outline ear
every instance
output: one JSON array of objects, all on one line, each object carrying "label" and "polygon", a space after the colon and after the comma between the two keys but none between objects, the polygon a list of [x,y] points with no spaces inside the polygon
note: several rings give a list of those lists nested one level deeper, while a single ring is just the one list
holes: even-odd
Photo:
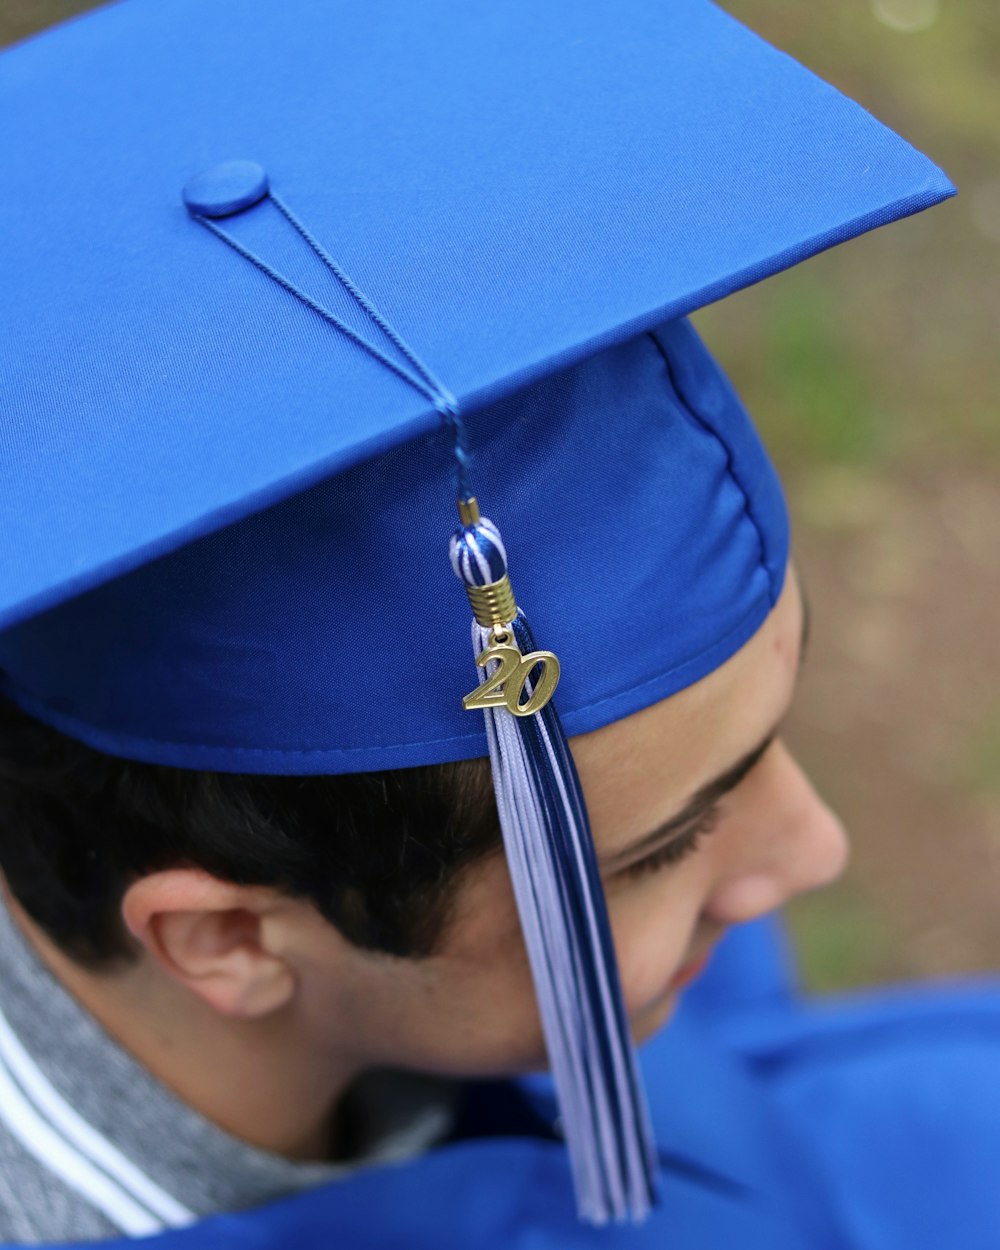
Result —
[{"label": "ear", "polygon": [[282,933],[283,899],[273,890],[224,882],[201,870],[183,868],[154,873],[139,879],[127,890],[122,903],[123,920],[134,937],[174,980],[185,986],[220,1013],[232,1017],[257,1018],[276,1011],[292,1000],[297,986],[294,966],[283,953]]}]

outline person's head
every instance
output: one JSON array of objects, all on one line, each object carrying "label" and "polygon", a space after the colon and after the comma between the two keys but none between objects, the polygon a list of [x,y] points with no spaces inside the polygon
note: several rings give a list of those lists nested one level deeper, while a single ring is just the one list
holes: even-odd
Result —
[{"label": "person's head", "polygon": [[[544,1049],[484,760],[351,777],[258,778],[139,766],[99,755],[8,708],[4,712],[0,793],[0,859],[18,901],[66,952],[113,978],[124,964],[170,977],[217,1012],[241,1019],[282,1019],[314,1048],[354,1049],[358,1062],[457,1073],[503,1073],[544,1064]],[[696,684],[635,714],[572,740],[602,865],[630,1018],[638,1036],[648,1035],[668,1014],[685,970],[707,953],[727,926],[758,916],[837,874],[845,856],[843,833],[786,751],[779,736],[795,684],[806,627],[799,582],[790,571],[782,596],[759,630],[732,658]]]}]

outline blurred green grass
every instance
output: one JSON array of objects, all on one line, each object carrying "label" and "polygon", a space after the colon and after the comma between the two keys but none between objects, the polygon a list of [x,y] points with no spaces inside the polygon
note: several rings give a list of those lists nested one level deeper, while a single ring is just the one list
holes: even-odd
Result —
[{"label": "blurred green grass", "polygon": [[819,894],[796,900],[786,908],[785,916],[799,960],[804,987],[810,992],[822,993],[854,986],[880,983],[898,974],[895,958],[899,938],[888,929],[885,918],[851,884],[839,883]]},{"label": "blurred green grass", "polygon": [[[996,863],[1000,778],[1000,701],[996,653],[1000,608],[989,537],[1000,516],[996,484],[1000,460],[1000,5],[994,0],[854,0],[834,5],[789,5],[786,0],[723,0],[723,7],[856,100],[940,164],[960,189],[958,199],[833,251],[699,313],[695,320],[743,395],[786,482],[798,539],[829,587],[816,624],[835,636],[823,657],[812,712],[844,727],[806,736],[810,767],[823,776],[826,793],[854,824],[856,864],[834,888],[793,903],[787,914],[809,988],[826,991],[937,971],[995,966],[996,904],[989,865]],[[860,715],[880,715],[879,746],[859,760],[857,709],[850,709],[836,636],[859,631],[869,610],[879,625],[917,629],[920,657],[888,679],[884,667],[856,668],[856,682],[885,688]],[[908,597],[927,613],[915,622],[906,596],[870,582],[856,593],[859,552],[885,542],[892,528],[909,538],[919,576]],[[939,774],[913,764],[914,746],[938,741],[947,765]],[[951,547],[957,509],[976,503],[976,515],[960,525],[963,547]],[[930,700],[924,690],[948,672],[947,696]],[[946,499],[950,517],[927,506]],[[968,604],[953,604],[957,586]]]},{"label": "blurred green grass", "polygon": [[1000,796],[1000,700],[990,707],[965,741],[955,771],[954,782],[962,790],[977,796]]},{"label": "blurred green grass", "polygon": [[883,459],[890,449],[892,426],[878,406],[866,364],[852,348],[827,291],[811,272],[804,272],[793,281],[783,285],[770,302],[762,334],[762,364],[771,380],[765,419],[767,437],[788,458],[802,463],[870,464]]},{"label": "blurred green grass", "polygon": [[959,187],[960,199],[834,251],[702,313],[698,322],[727,361],[782,466],[791,473],[831,459],[863,464],[926,463],[947,452],[1000,461],[1000,355],[997,328],[1000,323],[1000,6],[988,0],[951,0],[947,5],[908,0],[922,12],[938,14],[925,29],[903,33],[876,18],[877,4],[856,0],[835,6],[791,6],[784,0],[729,0],[725,8],[853,97],[942,165]]}]

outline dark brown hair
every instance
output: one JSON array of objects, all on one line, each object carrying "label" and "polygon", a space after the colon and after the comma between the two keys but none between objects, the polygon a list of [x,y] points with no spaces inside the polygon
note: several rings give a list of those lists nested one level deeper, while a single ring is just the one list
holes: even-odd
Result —
[{"label": "dark brown hair", "polygon": [[309,901],[354,944],[404,957],[430,954],[446,922],[456,877],[464,867],[501,846],[488,760],[480,759],[380,773],[296,777],[211,773],[130,762],[99,753],[34,720],[6,700],[0,699],[0,867],[14,896],[38,925],[71,957],[94,968],[128,958],[135,950],[120,918],[120,902],[131,881],[168,867],[195,866],[230,882],[269,886]]}]

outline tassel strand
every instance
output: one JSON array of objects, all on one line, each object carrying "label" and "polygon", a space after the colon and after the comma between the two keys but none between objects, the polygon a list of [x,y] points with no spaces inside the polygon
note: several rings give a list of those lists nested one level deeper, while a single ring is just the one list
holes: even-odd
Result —
[{"label": "tassel strand", "polygon": [[[644,1219],[654,1200],[655,1161],[649,1122],[622,996],[605,900],[578,774],[553,702],[530,715],[511,711],[511,703],[499,695],[483,706],[499,815],[514,890],[534,981],[553,1079],[556,1086],[581,1217],[593,1223]],[[498,531],[474,511],[452,540],[452,563],[475,605],[486,601],[480,591],[506,580],[506,559]],[[524,681],[519,707],[532,699],[539,669],[550,653],[538,652],[525,617],[517,608],[510,622],[474,620],[471,637],[481,685],[495,684],[501,661],[498,654],[513,645],[524,659],[540,657]]]}]

